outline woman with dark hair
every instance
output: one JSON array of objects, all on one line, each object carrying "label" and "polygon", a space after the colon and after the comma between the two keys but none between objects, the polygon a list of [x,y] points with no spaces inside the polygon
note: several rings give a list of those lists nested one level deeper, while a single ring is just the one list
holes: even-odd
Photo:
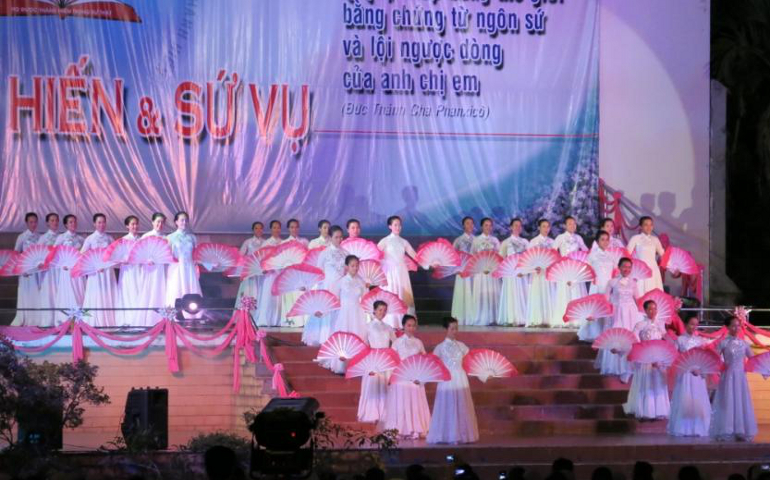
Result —
[{"label": "woman with dark hair", "polygon": [[[25,274],[18,277],[17,308],[37,308],[39,295],[39,278],[38,274]],[[14,248],[14,252],[21,253],[39,241],[41,235],[37,233],[38,221],[38,216],[34,212],[30,212],[25,215],[25,222],[27,229],[18,236]],[[11,326],[37,326],[38,312],[28,311],[17,311]]]},{"label": "woman with dark hair", "polygon": [[[162,264],[156,265],[141,265],[141,292],[136,305],[138,307],[152,309],[166,307],[166,288],[167,286],[166,265]],[[167,217],[163,213],[157,212],[153,212],[151,219],[151,223],[152,229],[141,236],[141,240],[148,237],[158,237],[166,240],[163,231]],[[154,310],[145,310],[140,314],[144,319],[142,324],[146,326],[153,326],[163,318]]]},{"label": "woman with dark hair", "polygon": [[[83,304],[84,309],[97,309],[86,319],[90,324],[96,326],[112,326],[116,324],[114,311],[109,309],[115,308],[117,295],[117,283],[112,267],[87,276]],[[86,238],[80,252],[84,253],[92,249],[107,248],[113,241],[113,237],[106,233],[106,215],[98,213],[93,216],[95,231]]]},{"label": "woman with dark hair", "polygon": [[462,366],[463,359],[469,351],[468,347],[456,339],[458,331],[458,321],[453,318],[444,318],[443,325],[447,332],[445,340],[436,346],[433,353],[439,357],[451,373],[451,381],[439,382],[437,387],[429,431],[425,440],[429,443],[471,443],[477,441],[479,436],[474,404],[467,375]]},{"label": "woman with dark hair", "polygon": [[[46,318],[53,313],[51,323],[47,323],[46,326],[50,326],[54,324],[60,324],[67,321],[69,317],[60,309],[69,309],[82,307],[85,285],[82,277],[75,278],[71,276],[71,271],[66,268],[57,269],[54,277],[57,283],[54,291],[55,291],[53,306],[59,309],[55,313],[51,312],[46,312]],[[70,214],[64,216],[63,221],[66,231],[56,237],[55,246],[64,245],[68,246],[81,250],[85,238],[77,233],[77,216]]]},{"label": "woman with dark hair", "polygon": [[[397,429],[401,437],[415,439],[424,437],[427,432],[431,421],[429,408],[426,395],[425,386],[419,382],[400,381],[391,383],[388,389],[386,404],[386,416],[384,429]],[[403,316],[402,323],[404,334],[393,342],[392,348],[397,352],[402,360],[413,355],[426,353],[423,342],[415,336],[417,328],[417,318],[408,314]]]},{"label": "woman with dark hair", "polygon": [[[387,285],[381,288],[395,294],[407,304],[409,314],[415,314],[413,293],[405,256],[416,257],[416,253],[408,241],[401,237],[402,223],[401,218],[397,216],[390,216],[387,221],[391,234],[381,240],[377,245],[383,253],[382,266],[387,279]],[[388,314],[386,322],[396,329],[401,327],[398,315]]]},{"label": "woman with dark hair", "polygon": [[[472,324],[473,320],[473,301],[472,286],[473,280],[470,276],[464,277],[458,273],[455,276],[451,311],[452,317],[456,318],[461,324],[466,325]],[[470,255],[471,253],[474,236],[474,221],[472,217],[467,216],[462,219],[463,234],[456,238],[453,242],[453,247],[457,250]]]},{"label": "woman with dark hair", "polygon": [[[193,251],[197,244],[197,237],[189,230],[189,216],[185,211],[176,212],[174,220],[178,230],[167,236],[173,255],[178,261],[169,265],[167,275],[166,305],[174,305],[177,299],[182,297],[186,294],[198,294],[202,292],[200,287],[198,269],[193,260]],[[201,313],[191,314],[183,312],[185,318],[199,318]]]},{"label": "woman with dark hair", "polygon": [[[141,277],[142,271],[141,266],[124,263],[120,265],[119,275],[117,287],[117,293],[116,304],[118,308],[134,308],[139,297],[142,287],[142,281]],[[146,317],[142,312],[134,310],[125,310],[116,312],[116,321],[118,325],[126,325],[139,326],[144,325],[144,320]],[[139,220],[137,216],[131,215],[125,218],[124,224],[129,232],[121,239],[134,242],[139,239],[138,231],[139,225]]]},{"label": "woman with dark hair", "polygon": [[719,343],[717,350],[724,358],[725,366],[714,398],[710,430],[710,434],[720,440],[752,441],[757,432],[757,425],[745,369],[745,361],[754,355],[750,345],[744,340],[738,337],[741,326],[741,319],[735,316],[729,316],[724,323],[728,330],[728,335]]}]

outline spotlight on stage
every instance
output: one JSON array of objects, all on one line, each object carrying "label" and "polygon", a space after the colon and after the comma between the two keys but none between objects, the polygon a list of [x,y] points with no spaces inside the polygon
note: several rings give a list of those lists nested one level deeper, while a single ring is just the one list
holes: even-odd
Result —
[{"label": "spotlight on stage", "polygon": [[274,398],[268,404],[256,417],[249,428],[253,435],[250,473],[252,478],[258,478],[262,476],[280,476],[290,478],[307,478],[312,473],[313,451],[312,431],[316,428],[318,419],[323,418],[323,413],[318,411],[320,404],[315,398]]},{"label": "spotlight on stage", "polygon": [[199,313],[204,306],[204,300],[201,294],[186,294],[182,297],[175,300],[175,308],[184,310],[186,312],[193,315]]}]

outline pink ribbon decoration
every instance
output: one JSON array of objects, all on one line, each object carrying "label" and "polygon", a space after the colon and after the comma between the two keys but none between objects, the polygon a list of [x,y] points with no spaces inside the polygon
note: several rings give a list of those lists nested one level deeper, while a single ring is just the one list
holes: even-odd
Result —
[{"label": "pink ribbon decoration", "polygon": [[175,373],[179,371],[178,353],[177,346],[177,339],[175,325],[172,320],[165,319],[160,322],[164,323],[165,345],[165,352],[167,359],[168,368],[170,372]]},{"label": "pink ribbon decoration", "polygon": [[83,338],[82,339],[83,334],[82,329],[80,325],[81,322],[75,321],[72,326],[72,352],[73,362],[77,363],[79,361],[84,359],[85,357],[84,353]]}]

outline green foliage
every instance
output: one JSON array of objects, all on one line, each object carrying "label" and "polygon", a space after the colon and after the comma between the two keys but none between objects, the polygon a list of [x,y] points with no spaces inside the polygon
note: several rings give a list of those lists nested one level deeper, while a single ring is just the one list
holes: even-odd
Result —
[{"label": "green foliage", "polygon": [[109,398],[101,387],[97,387],[94,382],[98,368],[85,362],[56,364],[45,362],[41,364],[34,363],[29,358],[18,356],[11,342],[0,336],[0,440],[13,448],[16,444],[14,430],[17,418],[52,413],[57,416],[61,411],[61,424],[55,428],[76,428],[82,424],[85,404],[98,405],[109,403]]},{"label": "green foliage", "polygon": [[193,437],[184,445],[178,446],[179,450],[197,453],[204,453],[210,448],[214,446],[223,446],[231,449],[242,459],[246,459],[249,457],[251,444],[248,440],[232,432],[217,431],[212,433],[205,433],[199,434]]}]

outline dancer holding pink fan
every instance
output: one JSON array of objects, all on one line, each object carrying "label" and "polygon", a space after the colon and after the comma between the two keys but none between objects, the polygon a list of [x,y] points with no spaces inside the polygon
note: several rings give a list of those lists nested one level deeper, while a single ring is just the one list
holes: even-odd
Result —
[{"label": "dancer holding pink fan", "polygon": [[[613,272],[616,267],[616,263],[614,255],[608,251],[610,244],[610,235],[607,231],[600,230],[595,237],[594,247],[590,252],[587,259],[588,264],[593,268],[595,275],[595,281],[589,285],[589,294],[605,294],[609,283],[613,277]],[[611,317],[607,318],[598,318],[585,323],[578,332],[578,336],[585,341],[594,341],[603,331],[611,326]]]},{"label": "dancer holding pink fan", "polygon": [[476,415],[468,378],[463,368],[463,359],[470,350],[464,343],[457,341],[458,321],[453,318],[445,318],[442,323],[447,332],[445,340],[436,346],[433,353],[440,358],[451,374],[451,380],[439,383],[437,387],[433,411],[428,434],[426,438],[427,443],[471,443],[477,441],[479,437]]},{"label": "dancer holding pink fan", "polygon": [[[189,230],[189,216],[184,210],[176,213],[174,220],[177,227],[176,231],[166,237],[177,261],[169,265],[167,275],[166,305],[173,306],[176,300],[187,294],[201,294],[198,270],[193,260],[193,251],[197,243],[197,237]],[[189,314],[184,312],[185,318],[199,318],[201,314]]]},{"label": "dancer holding pink fan", "polygon": [[[400,379],[393,377],[389,386],[386,404],[386,412],[385,429],[397,429],[402,437],[415,439],[424,437],[428,431],[430,423],[430,412],[427,400],[424,384],[418,380]],[[406,314],[403,318],[402,323],[405,334],[393,342],[393,348],[399,355],[402,362],[412,356],[426,353],[423,343],[415,335],[417,328],[417,320],[414,316]]]},{"label": "dancer holding pink fan", "polygon": [[[498,319],[498,311],[500,299],[501,280],[492,276],[492,271],[478,271],[473,274],[473,325],[495,325]],[[482,233],[474,238],[471,253],[475,256],[483,252],[492,252],[496,254],[500,249],[500,242],[493,234],[493,219],[486,217],[481,220]]]},{"label": "dancer holding pink fan", "polygon": [[728,335],[719,343],[717,350],[724,358],[725,368],[715,395],[713,405],[713,414],[710,427],[710,435],[720,440],[752,441],[758,430],[752,401],[745,370],[745,360],[754,355],[750,345],[744,340],[738,337],[741,326],[741,319],[735,316],[729,316],[724,323],[728,330]]},{"label": "dancer holding pink fan", "polygon": [[[665,326],[657,320],[657,304],[650,300],[644,303],[645,317],[635,325],[633,330],[640,342],[634,345],[628,357],[629,361],[633,361],[633,377],[629,392],[627,401],[623,406],[625,413],[641,419],[655,419],[668,418],[670,411],[670,405],[667,381],[665,371],[668,364],[657,356],[658,350],[649,348],[650,354],[645,356],[646,345],[657,346],[651,342],[663,339],[665,335]],[[663,340],[663,344],[668,344],[673,352],[671,362],[676,356],[675,346]],[[638,358],[634,356],[635,349],[641,352]]]},{"label": "dancer holding pink fan", "polygon": [[[160,308],[170,306],[166,304],[166,274],[167,264],[151,263],[141,263],[141,269],[142,285],[141,294],[139,298],[139,307],[150,308]],[[161,240],[167,244],[163,231],[167,217],[162,213],[156,211],[151,218],[152,229],[144,234],[134,248],[137,248],[142,240],[153,237]],[[143,324],[149,326],[154,325],[162,319],[156,311],[147,311],[143,312],[144,318]]]},{"label": "dancer holding pink fan", "polygon": [[[384,421],[386,413],[386,404],[390,372],[368,372],[362,378],[360,396],[357,415],[358,421],[368,423],[378,423]],[[384,302],[379,300],[374,302],[374,309],[371,321],[366,325],[366,334],[363,338],[371,349],[390,349],[391,344],[396,341],[395,331],[384,321],[389,306]]]},{"label": "dancer holding pink fan", "polygon": [[[553,286],[546,279],[546,267],[558,261],[559,255],[553,248],[553,239],[548,236],[550,231],[550,221],[541,218],[537,223],[539,234],[530,240],[527,248],[527,252],[536,249],[537,257],[548,257],[547,261],[532,262],[532,269],[525,269],[524,272],[530,274],[530,282],[527,303],[527,327],[547,325],[552,315]],[[524,267],[525,256],[523,253],[519,263]]]},{"label": "dancer holding pink fan", "polygon": [[[673,367],[677,369],[676,382],[673,391],[671,402],[671,413],[667,429],[668,434],[674,436],[708,436],[711,413],[711,406],[705,376],[712,373],[719,373],[719,367],[713,371],[705,371],[706,367],[703,363],[691,362],[692,368],[685,364],[686,356],[700,355],[705,358],[716,357],[711,361],[721,368],[721,359],[712,350],[701,348],[710,343],[708,339],[697,334],[699,322],[697,315],[693,314],[686,321],[686,332],[677,338],[677,348],[682,354]],[[681,364],[683,368],[678,368]]]},{"label": "dancer holding pink fan", "polygon": [[[414,315],[414,298],[405,256],[416,257],[416,253],[408,241],[401,237],[402,221],[399,216],[390,216],[387,221],[391,234],[380,240],[377,246],[383,253],[382,266],[387,278],[387,286],[382,288],[395,294],[406,303],[409,313]],[[397,315],[389,314],[386,318],[386,322],[394,328],[400,328],[401,324]]]},{"label": "dancer holding pink fan", "polygon": [[[459,273],[455,275],[451,312],[453,318],[457,318],[461,324],[466,325],[471,324],[474,318],[472,287],[473,279],[469,276],[464,277]],[[463,234],[456,238],[453,242],[453,247],[459,251],[470,255],[474,238],[473,234],[474,230],[474,221],[472,217],[467,216],[462,219]]]},{"label": "dancer holding pink fan", "polygon": [[[38,274],[23,274],[18,277],[17,309],[34,308],[38,307],[37,302],[39,295],[39,278]],[[35,244],[39,241],[41,234],[37,233],[38,217],[34,212],[30,212],[25,215],[25,222],[27,229],[17,237],[14,248],[15,252],[21,253],[26,249]],[[16,315],[11,325],[14,326],[37,326],[37,320],[39,316],[39,312],[29,311],[17,311]]]},{"label": "dancer holding pink fan", "polygon": [[[112,268],[106,268],[87,276],[83,304],[84,309],[110,309],[115,308],[117,295],[117,282]],[[97,212],[93,217],[95,231],[86,238],[81,249],[81,254],[93,249],[105,249],[111,245],[113,238],[105,233],[106,227],[106,215]],[[116,324],[114,310],[96,310],[88,318],[89,323],[95,326],[112,326]]]},{"label": "dancer holding pink fan", "polygon": [[[497,322],[498,325],[524,326],[526,322],[527,308],[528,280],[523,273],[518,273],[514,277],[503,276]],[[515,256],[527,250],[528,241],[521,237],[522,227],[522,219],[514,218],[510,223],[511,235],[501,243],[499,253],[504,258]]]},{"label": "dancer holding pink fan", "polygon": [[663,256],[665,252],[658,237],[652,234],[654,227],[654,223],[652,218],[648,216],[644,216],[640,218],[639,225],[641,232],[630,239],[627,248],[628,252],[644,262],[652,270],[652,277],[639,282],[637,295],[640,297],[649,291],[657,288],[663,290],[663,285],[660,271],[657,260],[657,256]]}]

